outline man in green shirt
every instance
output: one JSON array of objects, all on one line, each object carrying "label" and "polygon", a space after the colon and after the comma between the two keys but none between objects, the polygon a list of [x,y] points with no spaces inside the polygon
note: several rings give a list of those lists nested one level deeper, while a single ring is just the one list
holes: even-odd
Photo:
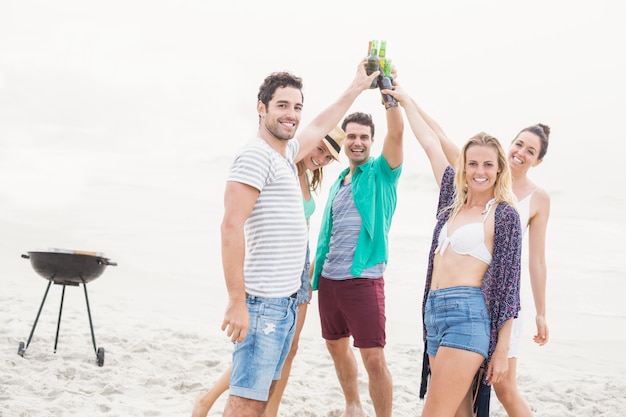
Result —
[{"label": "man in green shirt", "polygon": [[318,239],[312,285],[314,290],[318,290],[319,312],[323,337],[333,360],[346,403],[346,416],[365,416],[360,399],[357,382],[358,366],[350,344],[350,337],[354,338],[354,346],[359,348],[369,380],[369,391],[377,417],[390,417],[392,412],[392,379],[387,367],[383,349],[386,343],[385,324],[384,273],[388,259],[388,234],[397,200],[397,186],[403,158],[403,119],[399,106],[386,110],[387,131],[381,156],[369,157],[374,140],[374,124],[370,115],[358,112],[347,115],[342,124],[346,137],[343,148],[350,166],[344,170],[329,191],[329,197],[325,208]]}]

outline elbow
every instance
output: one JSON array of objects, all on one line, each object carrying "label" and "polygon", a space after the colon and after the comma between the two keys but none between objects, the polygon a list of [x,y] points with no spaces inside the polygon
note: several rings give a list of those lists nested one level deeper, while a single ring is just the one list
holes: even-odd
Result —
[{"label": "elbow", "polygon": [[229,218],[225,216],[222,221],[220,228],[220,229],[222,236],[228,236],[233,235],[233,234],[243,230],[243,226]]}]

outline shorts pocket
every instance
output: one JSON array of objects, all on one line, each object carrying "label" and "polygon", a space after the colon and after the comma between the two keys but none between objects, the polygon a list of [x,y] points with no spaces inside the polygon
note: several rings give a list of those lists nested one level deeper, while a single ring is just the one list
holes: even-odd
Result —
[{"label": "shorts pocket", "polygon": [[275,321],[279,321],[284,320],[288,317],[289,311],[287,306],[265,303],[259,311],[259,318],[264,320]]},{"label": "shorts pocket", "polygon": [[481,314],[483,326],[483,327],[485,334],[485,335],[490,336],[491,332],[491,321],[489,315],[488,309],[486,308],[481,311]]},{"label": "shorts pocket", "polygon": [[448,301],[435,307],[435,310],[436,314],[456,313],[460,306],[458,301]]},{"label": "shorts pocket", "polygon": [[439,333],[439,329],[437,325],[437,321],[436,312],[431,306],[431,302],[427,302],[424,312],[424,324],[426,329],[426,333],[428,337],[435,337]]}]

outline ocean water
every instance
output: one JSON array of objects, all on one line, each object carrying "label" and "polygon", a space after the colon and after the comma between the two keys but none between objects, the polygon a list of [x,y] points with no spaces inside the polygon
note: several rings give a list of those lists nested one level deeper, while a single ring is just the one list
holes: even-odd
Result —
[{"label": "ocean water", "polygon": [[[319,31],[320,25],[344,27],[345,13],[372,23],[370,8],[343,3],[334,13],[321,13],[318,4],[301,4],[310,19],[294,19],[289,10],[268,13],[259,5],[242,11],[223,2],[218,12],[197,1],[177,10],[140,2],[130,8],[116,4],[100,11],[70,2],[32,9],[16,2],[5,14],[0,71],[0,217],[21,231],[18,242],[5,236],[2,244],[11,267],[22,267],[12,254],[36,248],[67,247],[108,252],[127,267],[134,274],[123,285],[172,285],[174,275],[182,306],[186,292],[224,291],[218,242],[224,180],[233,153],[257,131],[256,92],[264,75],[284,68],[304,78],[305,122],[346,88],[370,38],[387,39],[387,54],[398,68],[400,81],[458,142],[483,129],[507,142],[525,125],[543,121],[554,128],[546,161],[530,175],[552,195],[552,212],[548,232],[548,308],[556,337],[595,337],[577,326],[584,318],[595,327],[612,323],[608,336],[624,340],[626,308],[621,296],[626,276],[624,211],[626,199],[618,180],[626,142],[620,122],[626,109],[625,59],[617,53],[625,36],[619,7],[608,2],[595,6],[571,3],[563,20],[563,6],[540,3],[516,8],[491,2],[424,5],[418,15],[397,4],[393,25],[364,24],[345,32]],[[437,195],[427,162],[407,128],[405,162],[399,188],[399,203],[390,238],[389,294],[404,302],[391,303],[413,310],[392,315],[404,327],[404,319],[415,327]],[[277,18],[285,24],[268,26],[267,39],[281,39],[281,53],[258,46],[251,38],[224,37],[214,19],[252,25]],[[356,100],[353,109],[373,113],[378,129],[374,154],[379,153],[385,125],[377,90],[369,90]],[[327,187],[342,164],[328,166]],[[317,36],[288,36],[284,33],[313,33]],[[539,30],[523,30],[531,21]],[[314,214],[312,231],[322,215]],[[324,204],[324,190],[319,197],[319,207]],[[222,55],[217,66],[214,51]],[[163,20],[172,23],[165,32]]]},{"label": "ocean water", "polygon": [[[60,247],[100,251],[110,254],[124,264],[153,275],[153,281],[166,286],[173,275],[179,284],[209,286],[223,292],[219,246],[219,225],[223,211],[222,200],[225,176],[237,145],[217,150],[198,138],[173,145],[163,143],[148,147],[120,143],[102,148],[76,138],[52,139],[43,137],[33,139],[28,143],[3,140],[0,161],[0,219],[33,229],[42,228],[44,239],[34,233],[21,241],[27,247],[12,247],[10,242],[4,241],[5,248],[16,253],[50,247]],[[626,262],[623,239],[626,229],[622,214],[626,208],[626,198],[615,190],[618,164],[587,158],[585,151],[562,146],[560,136],[552,136],[555,143],[543,164],[531,171],[531,177],[551,194],[551,213],[547,237],[548,284],[548,318],[553,337],[572,339],[598,336],[581,330],[580,322],[604,329],[602,337],[626,342],[626,306],[622,295],[626,285]],[[398,191],[399,201],[390,236],[390,262],[386,276],[392,331],[395,327],[414,326],[419,317],[424,278],[438,192],[427,162],[409,130],[406,136],[405,161]],[[345,164],[341,162],[327,166],[324,186],[317,200],[319,209],[312,219],[311,245],[315,245],[318,225],[328,188]],[[523,277],[523,299],[526,309],[533,310],[528,275]],[[528,331],[532,333],[532,320],[526,320]],[[180,299],[184,301],[184,290],[180,288]],[[410,341],[419,336],[412,331]]]},{"label": "ocean water", "polygon": [[[213,152],[204,140],[178,142],[176,146],[113,144],[105,149],[79,140],[43,138],[20,144],[0,139],[0,224],[4,227],[0,244],[2,295],[7,304],[5,357],[7,370],[2,376],[10,390],[6,411],[28,408],[84,414],[84,395],[97,399],[88,404],[128,415],[188,413],[195,393],[216,378],[228,361],[230,348],[219,328],[226,300],[219,251],[219,237],[224,179],[233,154],[228,150]],[[589,201],[580,198],[580,181],[561,182],[545,173],[547,164],[534,174],[538,183],[545,183],[552,196],[553,211],[549,229],[548,258],[549,266],[548,319],[552,339],[546,347],[533,349],[530,340],[519,366],[520,383],[533,407],[553,408],[547,415],[563,415],[583,409],[603,409],[621,409],[619,380],[626,369],[622,354],[626,321],[621,295],[625,290],[623,254],[618,244],[624,230],[619,214],[625,205],[612,197],[612,189],[586,188]],[[399,202],[390,237],[391,262],[386,275],[388,359],[398,397],[395,406],[411,415],[421,404],[416,395],[422,346],[420,312],[427,253],[432,231],[438,189],[416,145],[407,141],[406,163],[399,185]],[[19,253],[42,247],[58,247],[102,251],[119,265],[108,269],[88,287],[97,341],[106,345],[107,357],[104,368],[90,366],[91,348],[80,291],[67,289],[59,353],[49,354],[58,306],[59,287],[53,286],[26,363],[14,353],[18,340],[25,340],[46,282],[35,274]],[[304,330],[301,362],[294,369],[286,397],[302,402],[302,392],[332,391],[328,407],[340,408],[341,397],[327,379],[334,371],[324,355],[315,300],[311,303]],[[35,380],[50,404],[43,406],[19,399],[38,391],[31,386]],[[326,190],[344,164],[329,165],[325,185],[317,201],[322,207]],[[534,329],[529,319],[524,333],[529,340]],[[505,415],[494,399],[492,414]],[[322,215],[315,213],[312,231]],[[587,400],[591,385],[594,401]],[[60,380],[66,390],[56,389]]]},{"label": "ocean water", "polygon": [[[622,239],[626,232],[626,224],[622,214],[626,208],[626,197],[616,191],[619,166],[617,157],[625,148],[623,144],[607,141],[606,146],[616,151],[607,157],[590,158],[585,148],[569,144],[585,142],[580,138],[568,138],[552,129],[551,146],[543,164],[529,171],[531,178],[551,195],[551,214],[548,226],[546,248],[548,271],[547,296],[548,322],[552,340],[612,340],[624,344],[626,340],[626,305],[623,301],[623,292],[626,287],[626,246]],[[422,336],[405,330],[420,323],[421,306],[427,259],[435,218],[438,190],[428,163],[409,130],[405,137],[405,160],[398,190],[398,204],[390,235],[390,261],[386,276],[390,315],[390,332],[402,340],[413,341]],[[525,311],[524,330],[529,339],[534,333],[534,308],[527,267],[527,247],[523,249],[522,301]],[[329,173],[340,167],[330,165],[328,178],[336,178]],[[509,141],[501,140],[506,147]]]}]

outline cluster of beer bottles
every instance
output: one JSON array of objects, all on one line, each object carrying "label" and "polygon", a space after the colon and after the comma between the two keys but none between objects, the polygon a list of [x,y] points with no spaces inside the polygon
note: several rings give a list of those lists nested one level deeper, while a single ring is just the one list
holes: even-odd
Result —
[{"label": "cluster of beer bottles", "polygon": [[[371,75],[374,71],[380,71],[379,76],[375,79],[370,88],[379,88],[379,90],[392,89],[393,79],[391,72],[391,60],[386,57],[386,40],[381,40],[379,45],[379,40],[371,40],[369,43],[368,56],[366,68],[367,75]],[[393,96],[381,93],[382,97],[382,102],[387,110],[398,106],[398,103]]]}]

